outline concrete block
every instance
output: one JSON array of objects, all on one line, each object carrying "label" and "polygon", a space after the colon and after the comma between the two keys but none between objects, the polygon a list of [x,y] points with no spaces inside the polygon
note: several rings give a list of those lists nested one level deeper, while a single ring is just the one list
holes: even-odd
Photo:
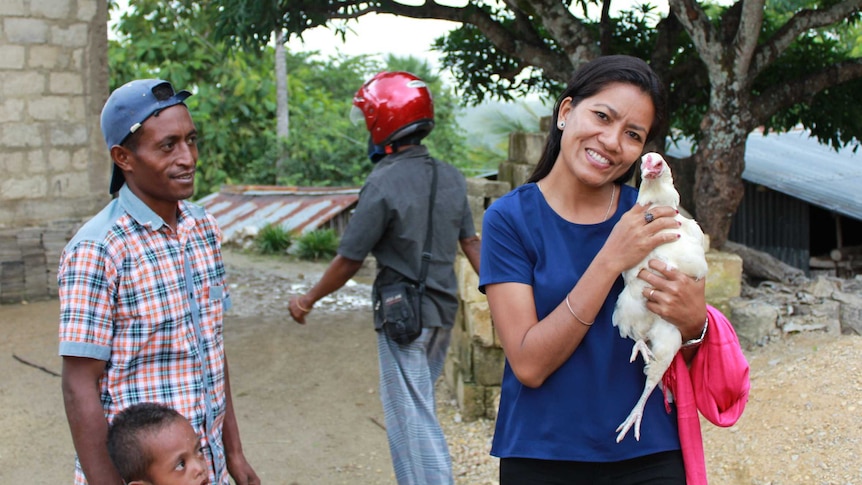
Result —
[{"label": "concrete block", "polygon": [[13,178],[5,178],[0,181],[0,199],[5,201],[17,199],[37,199],[47,196],[47,190],[45,178],[40,176],[34,177],[19,177]]},{"label": "concrete block", "polygon": [[43,44],[48,42],[49,30],[49,24],[45,21],[40,19],[21,17],[5,17],[3,20],[3,26],[8,42],[15,44]]},{"label": "concrete block", "polygon": [[706,280],[706,299],[711,305],[715,301],[725,301],[740,296],[741,292],[742,266],[742,259],[737,255],[731,253],[712,250],[706,253],[706,257],[708,265],[708,272]]},{"label": "concrete block", "polygon": [[25,4],[25,0],[3,0],[0,4],[0,17],[11,16],[24,16],[29,13]]},{"label": "concrete block", "polygon": [[0,234],[0,263],[6,262],[21,261],[21,252],[17,242],[17,238],[15,234],[15,229],[11,229],[7,230],[3,230]]},{"label": "concrete block", "polygon": [[71,4],[70,0],[30,0],[31,15],[35,17],[44,17],[50,19],[65,19],[69,17],[71,9]]},{"label": "concrete block", "polygon": [[28,67],[38,69],[53,69],[59,67],[59,60],[61,57],[61,48],[53,45],[34,45],[29,48]]},{"label": "concrete block", "polygon": [[[60,64],[59,68],[75,71],[76,70],[83,71],[85,66],[86,53],[86,49],[82,48],[73,49],[71,55],[66,58],[62,58],[61,61],[65,61]],[[107,93],[104,98],[107,99]]]},{"label": "concrete block", "polygon": [[54,146],[85,145],[88,141],[88,127],[78,123],[62,122],[57,122],[51,125],[49,139],[50,143]]},{"label": "concrete block", "polygon": [[496,420],[498,411],[501,392],[501,388],[498,386],[489,386],[485,388],[485,416],[487,419]]},{"label": "concrete block", "polygon": [[458,362],[450,348],[450,352],[448,352],[444,363],[442,378],[445,385],[450,391],[454,392],[457,387],[456,378],[458,375]]},{"label": "concrete block", "polygon": [[0,281],[4,290],[14,290],[19,291],[24,288],[24,284],[25,266],[23,261],[10,261],[6,262],[0,263]]},{"label": "concrete block", "polygon": [[92,21],[98,12],[97,3],[98,0],[78,0],[77,4],[78,6],[76,18],[83,21],[88,22]]},{"label": "concrete block", "polygon": [[462,302],[475,302],[486,301],[486,297],[478,289],[478,284],[479,280],[477,275],[469,261],[465,256],[459,255],[456,259],[455,269],[457,278],[459,285],[459,295]]},{"label": "concrete block", "polygon": [[48,85],[49,87],[49,92],[55,94],[75,94],[80,95],[84,92],[83,81],[80,73],[62,72],[54,72],[49,75]]},{"label": "concrete block", "polygon": [[48,152],[48,164],[53,173],[60,172],[73,171],[71,160],[72,160],[72,155],[70,150],[58,149],[50,149]]},{"label": "concrete block", "polygon": [[509,162],[503,162],[500,166],[500,172],[506,174],[508,183],[509,181],[512,187],[514,188],[524,184],[532,173],[534,166]]},{"label": "concrete block", "polygon": [[28,104],[28,113],[35,121],[69,120],[71,117],[70,98],[58,96],[44,96],[39,98],[30,100]]},{"label": "concrete block", "polygon": [[0,77],[0,90],[2,90],[2,99],[30,97],[30,95],[41,95],[45,93],[46,77],[42,74],[32,71],[13,71],[1,76]]},{"label": "concrete block", "polygon": [[501,384],[505,361],[505,356],[502,349],[493,347],[484,347],[476,345],[473,348],[473,373],[477,384],[488,386],[497,386]]},{"label": "concrete block", "polygon": [[473,363],[473,344],[472,340],[467,332],[461,329],[453,329],[452,338],[452,342],[450,348],[450,353],[456,361],[457,369],[460,374],[460,378],[468,382],[474,382],[474,377],[472,369]]},{"label": "concrete block", "polygon": [[469,196],[477,196],[485,198],[500,198],[511,190],[511,186],[506,182],[477,178],[467,178],[467,191]]},{"label": "concrete block", "polygon": [[38,149],[36,150],[30,150],[27,154],[27,163],[25,172],[27,175],[42,176],[47,172],[47,164],[46,155],[43,149]]},{"label": "concrete block", "polygon": [[465,323],[466,331],[473,340],[484,347],[491,347],[495,346],[495,334],[489,307],[487,301],[463,303],[464,307]]},{"label": "concrete block", "polygon": [[37,147],[43,145],[43,140],[38,125],[25,123],[16,123],[5,123],[0,130],[0,145],[5,145],[5,149],[14,148]]},{"label": "concrete block", "polygon": [[25,153],[22,151],[6,151],[0,159],[0,173],[2,173],[6,176],[13,176],[17,174],[25,172]]},{"label": "concrete block", "polygon": [[484,387],[475,384],[467,383],[459,378],[456,383],[456,398],[463,420],[467,422],[473,421],[485,415],[485,391]]},{"label": "concrete block", "polygon": [[23,46],[15,45],[0,45],[0,69],[24,69],[26,56],[25,55],[25,49]]},{"label": "concrete block", "polygon": [[[108,157],[107,151],[103,149],[105,145],[99,144],[99,150],[96,154],[98,157],[91,156],[91,150],[88,148],[83,148],[77,149],[72,152],[72,168],[77,171],[83,171],[89,169],[92,161],[92,166],[104,171],[105,174],[110,174],[112,163]],[[104,184],[108,184],[108,175],[106,175]]]},{"label": "concrete block", "polygon": [[88,44],[89,25],[85,23],[75,23],[67,27],[55,26],[50,29],[50,39],[53,44],[71,47],[83,47]]},{"label": "concrete block", "polygon": [[468,195],[468,204],[470,209],[474,227],[477,233],[481,232],[485,209],[485,199],[481,197]]},{"label": "concrete block", "polygon": [[539,160],[543,151],[546,135],[541,133],[536,133],[514,132],[509,135],[509,146],[508,161],[514,163],[535,166]]},{"label": "concrete block", "polygon": [[24,114],[26,106],[25,100],[20,98],[9,98],[0,100],[0,123],[13,122],[21,121],[21,119]]},{"label": "concrete block", "polygon": [[65,198],[71,199],[76,198],[84,198],[91,197],[92,193],[89,176],[86,172],[68,172],[50,178],[49,182],[52,197]]}]

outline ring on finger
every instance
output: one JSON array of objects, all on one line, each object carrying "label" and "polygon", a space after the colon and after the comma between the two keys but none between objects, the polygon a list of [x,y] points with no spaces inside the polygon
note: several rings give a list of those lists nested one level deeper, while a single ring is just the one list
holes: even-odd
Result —
[{"label": "ring on finger", "polygon": [[644,215],[644,219],[647,224],[648,224],[654,221],[655,217],[654,216],[651,212],[646,212]]},{"label": "ring on finger", "polygon": [[649,293],[648,296],[648,300],[652,301],[652,298],[655,291],[656,291],[655,288],[652,288]]}]

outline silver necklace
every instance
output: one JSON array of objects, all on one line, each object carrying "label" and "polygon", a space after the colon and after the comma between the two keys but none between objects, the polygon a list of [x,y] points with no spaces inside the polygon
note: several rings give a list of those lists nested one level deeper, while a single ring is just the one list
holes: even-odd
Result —
[{"label": "silver necklace", "polygon": [[615,184],[612,184],[612,192],[610,202],[604,218],[603,221],[606,221],[609,217],[613,203],[615,196]]},{"label": "silver necklace", "polygon": [[[608,207],[606,213],[602,222],[608,220],[615,197],[615,190],[616,192],[615,184],[612,184],[612,192]],[[536,185],[540,192],[544,194],[544,192],[539,182],[536,182]]]}]

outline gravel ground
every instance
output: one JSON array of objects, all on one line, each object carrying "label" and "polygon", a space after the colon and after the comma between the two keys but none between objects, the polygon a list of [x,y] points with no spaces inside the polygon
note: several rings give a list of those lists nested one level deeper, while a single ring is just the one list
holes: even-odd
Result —
[{"label": "gravel ground", "polygon": [[[751,366],[751,395],[743,417],[731,428],[719,428],[702,419],[708,476],[712,485],[841,485],[862,484],[862,336],[834,336],[821,333],[794,334],[746,353]],[[498,484],[498,460],[487,455],[494,424],[489,420],[462,423],[453,402],[446,399],[444,390],[440,394],[438,411],[444,431],[449,440],[457,484]]]},{"label": "gravel ground", "polygon": [[[745,413],[735,426],[721,429],[702,420],[708,474],[712,485],[841,485],[862,484],[862,337],[811,332],[788,335],[745,353],[751,365],[751,394]],[[449,392],[440,384],[437,395],[440,421],[449,442],[457,485],[498,484],[498,460],[488,454],[494,426],[491,420],[463,421]],[[260,303],[250,310],[249,316],[282,315],[286,304],[279,296],[299,292],[318,279],[325,265],[313,263],[291,263],[289,268],[257,264],[254,271],[241,271],[249,268],[249,259],[234,260],[232,290],[237,294],[244,292]],[[350,285],[318,303],[316,311],[367,311],[369,286],[373,271],[365,269]]]}]

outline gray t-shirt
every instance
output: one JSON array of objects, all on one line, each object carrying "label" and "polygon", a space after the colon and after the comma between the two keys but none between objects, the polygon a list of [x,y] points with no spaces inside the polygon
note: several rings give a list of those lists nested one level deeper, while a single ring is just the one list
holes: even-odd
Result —
[{"label": "gray t-shirt", "polygon": [[[345,258],[362,261],[370,251],[375,257],[379,268],[389,267],[413,281],[418,280],[421,264],[421,257],[426,235],[429,198],[432,178],[432,160],[426,147],[417,146],[385,157],[374,167],[360,193],[358,204],[341,239],[338,253]],[[432,257],[429,266],[422,309],[423,325],[427,327],[449,327],[453,325],[458,306],[457,283],[454,271],[454,262],[459,240],[476,235],[466,194],[466,182],[462,174],[454,167],[444,162],[436,161],[438,177],[433,219]]]}]

